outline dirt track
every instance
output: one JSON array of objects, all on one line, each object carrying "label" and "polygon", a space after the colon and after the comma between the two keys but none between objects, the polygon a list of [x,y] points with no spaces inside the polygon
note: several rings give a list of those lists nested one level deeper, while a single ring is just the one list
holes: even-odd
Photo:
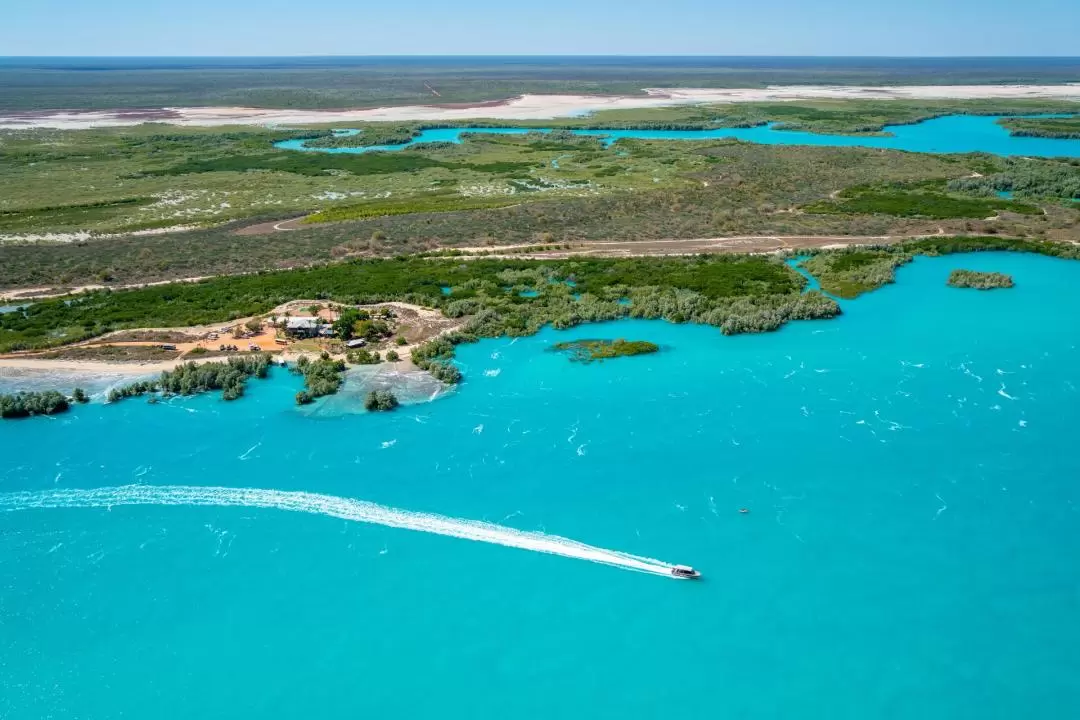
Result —
[{"label": "dirt track", "polygon": [[300,228],[305,215],[295,218],[265,222],[242,227],[233,231],[233,234],[243,236],[263,235],[278,232],[292,231]]},{"label": "dirt track", "polygon": [[[536,252],[523,252],[536,244],[494,246],[470,246],[442,249],[455,250],[477,257],[516,259],[560,259],[578,256],[595,257],[629,257],[726,253],[763,253],[793,250],[883,244],[918,238],[926,235],[906,236],[746,236],[723,238],[637,241],[585,241],[560,245],[559,249]],[[46,287],[24,288],[12,288],[0,291],[0,302],[32,301],[104,288],[98,284],[77,287],[55,288]],[[177,282],[197,282],[210,276],[199,276],[126,285],[110,286],[113,290],[138,288]],[[301,219],[295,219],[261,224],[267,226],[279,225],[286,231],[288,223],[298,223]],[[260,234],[267,231],[255,231],[259,226],[250,226],[237,232],[252,231],[243,234]]]},{"label": "dirt track", "polygon": [[578,256],[601,257],[629,257],[726,253],[762,253],[806,249],[835,248],[857,245],[888,244],[927,235],[911,236],[746,236],[723,238],[635,241],[586,241],[569,244],[558,249],[530,252],[524,250],[535,245],[483,246],[447,248],[478,256],[508,258],[558,259]]}]

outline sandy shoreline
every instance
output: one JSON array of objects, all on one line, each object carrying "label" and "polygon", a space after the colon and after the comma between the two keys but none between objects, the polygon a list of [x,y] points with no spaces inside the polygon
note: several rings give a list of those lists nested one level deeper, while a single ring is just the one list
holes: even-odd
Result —
[{"label": "sandy shoreline", "polygon": [[646,88],[643,95],[625,96],[552,95],[524,95],[501,101],[492,101],[463,106],[453,105],[402,106],[348,110],[300,110],[233,107],[174,107],[155,110],[69,111],[10,112],[0,115],[0,129],[39,128],[70,129],[128,126],[149,122],[157,122],[185,126],[256,125],[262,126],[375,121],[431,121],[476,119],[499,120],[538,120],[572,116],[603,110],[659,107],[683,104],[789,101],[804,99],[908,99],[912,100],[1021,99],[1080,100],[1080,83],[1058,85],[939,85],[917,86],[772,86],[765,88],[730,89]]},{"label": "sandy shoreline", "polygon": [[145,375],[173,369],[186,361],[181,359],[146,363],[115,363],[99,361],[77,360],[54,360],[26,357],[28,358],[0,358],[0,369],[13,369],[47,373],[58,372],[76,374],[84,373],[89,374]]}]

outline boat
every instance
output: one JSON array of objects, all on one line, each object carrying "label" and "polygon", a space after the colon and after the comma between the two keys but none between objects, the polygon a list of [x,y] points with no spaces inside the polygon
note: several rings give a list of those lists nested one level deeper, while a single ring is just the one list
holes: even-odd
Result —
[{"label": "boat", "polygon": [[701,573],[689,566],[683,565],[677,565],[672,568],[671,573],[673,577],[681,579],[698,579],[701,577]]}]

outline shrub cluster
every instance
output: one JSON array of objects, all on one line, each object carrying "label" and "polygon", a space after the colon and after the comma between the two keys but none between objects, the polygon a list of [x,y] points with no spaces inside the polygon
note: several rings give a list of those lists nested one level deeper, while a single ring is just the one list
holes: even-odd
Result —
[{"label": "shrub cluster", "polygon": [[950,287],[961,288],[970,288],[984,290],[1014,287],[1014,282],[1012,277],[1006,274],[994,272],[982,272],[960,269],[956,269],[951,272],[947,282]]},{"label": "shrub cluster", "polygon": [[242,396],[246,380],[252,376],[263,378],[267,377],[271,356],[261,353],[248,356],[230,358],[226,361],[202,363],[188,362],[170,371],[163,371],[156,381],[141,381],[110,390],[108,397],[109,402],[148,393],[159,392],[165,395],[189,395],[220,389],[224,400],[234,400]]},{"label": "shrub cluster", "polygon": [[390,390],[375,390],[368,393],[364,402],[364,407],[369,411],[387,411],[398,407],[399,402],[396,396]]},{"label": "shrub cluster", "polygon": [[52,415],[69,410],[69,399],[58,391],[50,390],[39,392],[22,392],[14,394],[0,395],[0,417],[7,419],[27,417],[34,415]]},{"label": "shrub cluster", "polygon": [[[346,368],[345,362],[341,360],[332,360],[328,354],[324,352],[318,360],[312,361],[306,356],[302,356],[298,361],[294,370],[304,376],[306,393],[298,393],[296,400],[298,404],[305,404],[316,398],[337,393],[344,381],[342,374]],[[306,399],[300,396],[305,395]]]},{"label": "shrub cluster", "polygon": [[362,348],[347,353],[346,357],[348,364],[361,365],[366,365],[377,364],[381,362],[378,352],[372,351]]}]

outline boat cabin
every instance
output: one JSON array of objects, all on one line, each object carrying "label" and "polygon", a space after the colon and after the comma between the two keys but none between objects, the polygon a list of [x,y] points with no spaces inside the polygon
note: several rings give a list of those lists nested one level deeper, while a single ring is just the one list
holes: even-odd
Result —
[{"label": "boat cabin", "polygon": [[683,565],[677,565],[672,568],[672,575],[679,578],[696,579],[700,577],[700,573],[689,566]]}]

